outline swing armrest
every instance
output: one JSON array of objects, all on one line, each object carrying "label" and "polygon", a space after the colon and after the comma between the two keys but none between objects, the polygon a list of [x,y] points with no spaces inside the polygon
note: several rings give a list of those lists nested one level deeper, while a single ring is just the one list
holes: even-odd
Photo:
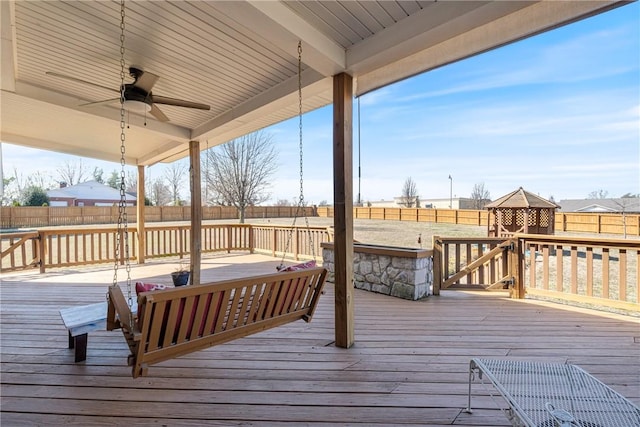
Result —
[{"label": "swing armrest", "polygon": [[112,326],[117,325],[114,329],[118,327],[123,328],[128,331],[133,335],[141,335],[138,327],[137,326],[136,317],[132,312],[125,299],[122,291],[119,286],[111,286],[109,289],[109,300],[108,317]]}]

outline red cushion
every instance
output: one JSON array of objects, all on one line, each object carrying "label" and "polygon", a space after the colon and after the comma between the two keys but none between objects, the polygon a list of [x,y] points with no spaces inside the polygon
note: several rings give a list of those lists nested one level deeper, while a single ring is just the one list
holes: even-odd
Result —
[{"label": "red cushion", "polygon": [[[315,260],[312,260],[278,269],[279,272],[287,272],[296,271],[314,268],[317,266]],[[290,292],[295,292],[299,286],[303,286],[306,284],[306,280],[301,282],[300,278],[288,284],[285,289],[281,288],[280,290],[275,296],[276,302],[282,293],[287,294]],[[284,307],[287,302],[285,297],[285,299],[279,306],[275,306],[272,313],[267,313],[267,316],[284,314],[289,311],[290,307]],[[265,303],[268,306],[271,296],[266,296]]]},{"label": "red cushion", "polygon": [[153,291],[156,290],[168,289],[169,287],[165,285],[161,284],[144,283],[140,282],[136,282],[135,287],[136,285],[136,294],[138,295],[143,292]]},{"label": "red cushion", "polygon": [[[180,299],[172,343],[175,343],[177,340],[181,324],[183,318],[186,298]],[[138,295],[143,292],[155,291],[156,290],[170,289],[171,287],[159,284],[145,284],[137,281],[136,286],[136,292]],[[202,319],[199,319],[200,324],[197,332],[200,337],[203,333],[206,325],[207,314],[210,308],[213,294],[208,294]],[[191,339],[190,332],[196,319],[197,310],[198,304],[200,300],[200,296],[195,296],[189,320],[186,339]],[[170,304],[168,304],[165,309],[163,320],[164,324],[167,322],[170,310]],[[166,329],[166,327],[162,327],[159,339],[159,345],[162,346]],[[222,297],[218,302],[214,316],[217,317],[220,311],[222,304]],[[139,307],[139,319],[143,318],[144,306]]]}]

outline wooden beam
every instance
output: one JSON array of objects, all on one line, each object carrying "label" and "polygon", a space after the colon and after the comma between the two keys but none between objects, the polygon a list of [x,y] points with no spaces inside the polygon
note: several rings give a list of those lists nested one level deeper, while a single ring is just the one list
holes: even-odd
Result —
[{"label": "wooden beam", "polygon": [[353,205],[352,116],[352,76],[342,73],[333,77],[333,157],[334,179],[334,245],[335,267],[335,343],[336,347],[349,348],[354,344],[354,315],[353,256]]},{"label": "wooden beam", "polygon": [[200,156],[199,141],[189,141],[190,165],[190,174],[191,210],[190,268],[191,274],[190,281],[191,285],[200,284],[201,254],[201,239],[202,217],[201,182],[201,173]]},{"label": "wooden beam", "polygon": [[145,258],[146,235],[145,230],[145,185],[144,187],[145,177],[144,166],[138,165],[137,190],[136,198],[137,196],[136,211],[138,241],[138,255],[137,260],[138,264],[145,264]]}]

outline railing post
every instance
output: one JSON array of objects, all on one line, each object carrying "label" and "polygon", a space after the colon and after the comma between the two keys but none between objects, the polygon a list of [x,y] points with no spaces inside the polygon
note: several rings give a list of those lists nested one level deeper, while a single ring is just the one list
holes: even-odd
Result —
[{"label": "railing post", "polygon": [[524,291],[524,279],[523,275],[524,255],[522,239],[516,237],[516,238],[511,239],[511,246],[509,254],[509,267],[510,275],[513,281],[512,286],[510,289],[511,298],[524,299],[525,292]]},{"label": "railing post", "polygon": [[276,228],[277,227],[273,226],[272,231],[272,256],[275,257],[276,255],[277,233]]},{"label": "railing post", "polygon": [[300,238],[299,233],[299,229],[297,228],[294,229],[295,235],[294,247],[295,249],[295,255],[294,253],[295,260],[299,260],[299,251],[300,253],[299,242]]},{"label": "railing post", "polygon": [[255,246],[255,238],[254,233],[255,231],[252,225],[250,225],[248,229],[249,237],[249,249],[251,254],[255,253],[254,252]]},{"label": "railing post", "polygon": [[442,242],[437,236],[433,236],[433,241],[433,295],[440,295],[440,290],[442,282]]},{"label": "railing post", "polygon": [[233,236],[232,232],[232,228],[229,224],[229,226],[227,226],[227,253],[229,253],[231,252]]},{"label": "railing post", "polygon": [[45,234],[40,231],[38,233],[38,247],[39,265],[39,269],[40,273],[45,273],[46,267],[45,262],[46,264],[47,251],[46,238]]}]

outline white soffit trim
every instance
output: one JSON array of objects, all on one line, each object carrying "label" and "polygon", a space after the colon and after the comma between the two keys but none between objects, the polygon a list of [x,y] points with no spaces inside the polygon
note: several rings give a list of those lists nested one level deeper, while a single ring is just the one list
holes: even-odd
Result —
[{"label": "white soffit trim", "polygon": [[227,16],[235,20],[238,24],[250,22],[252,27],[243,27],[243,31],[252,33],[255,37],[265,39],[273,45],[283,49],[283,53],[287,54],[297,61],[297,44],[300,39],[303,44],[303,62],[325,76],[331,76],[344,70],[346,63],[345,49],[313,27],[287,7],[280,2],[266,1],[232,2],[216,2],[215,7]]},{"label": "white soffit trim", "polygon": [[0,82],[2,90],[15,91],[16,64],[15,25],[15,6],[13,1],[0,1],[0,35],[1,39],[0,52],[1,57]]}]

